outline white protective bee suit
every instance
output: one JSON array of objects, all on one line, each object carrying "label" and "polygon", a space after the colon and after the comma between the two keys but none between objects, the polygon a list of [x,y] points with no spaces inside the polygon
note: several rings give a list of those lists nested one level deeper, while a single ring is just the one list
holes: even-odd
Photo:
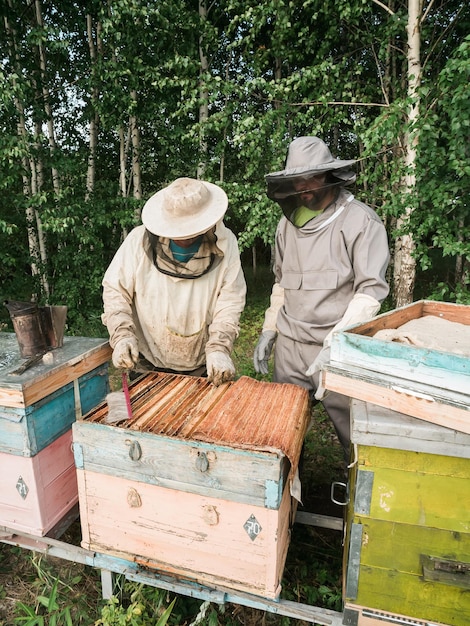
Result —
[{"label": "white protective bee suit", "polygon": [[[198,228],[204,231],[198,250],[187,263],[180,263],[174,259],[170,246],[170,238],[156,235],[147,228],[172,234],[172,230],[165,230],[161,213],[143,213],[144,224],[133,229],[118,250],[103,278],[103,293],[104,311],[102,319],[109,331],[111,347],[115,350],[117,346],[130,346],[126,357],[114,364],[122,367],[130,355],[132,368],[137,370],[160,369],[200,375],[212,358],[215,369],[225,368],[225,372],[212,372],[213,382],[219,383],[230,379],[235,373],[230,357],[239,329],[239,319],[245,303],[246,289],[236,237],[220,220],[206,232],[205,228],[212,220],[226,211],[219,209],[196,225],[184,220],[183,233],[188,234]],[[191,179],[177,179],[186,183],[185,192],[188,186],[202,183]],[[212,374],[208,366],[209,379]],[[175,231],[174,235],[183,238]]]}]

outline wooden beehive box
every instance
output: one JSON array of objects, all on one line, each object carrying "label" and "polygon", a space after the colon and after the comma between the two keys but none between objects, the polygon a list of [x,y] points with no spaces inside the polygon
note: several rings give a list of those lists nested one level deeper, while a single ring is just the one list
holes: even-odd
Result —
[{"label": "wooden beehive box", "polygon": [[[325,388],[444,426],[470,433],[470,356],[468,340],[470,329],[470,306],[432,301],[420,301],[378,316],[366,323],[357,325],[333,335],[331,346],[331,361],[322,375]],[[432,319],[437,326],[436,334],[421,338],[413,346],[394,340],[385,340],[374,336],[380,331],[395,331],[407,323],[422,318]],[[446,341],[451,349],[445,349]],[[462,336],[462,346],[458,343]]]},{"label": "wooden beehive box", "polygon": [[53,361],[49,363],[40,362],[19,375],[13,373],[24,361],[20,356],[15,334],[10,333],[0,333],[0,452],[32,457],[69,429],[76,417],[88,412],[103,400],[109,390],[108,363],[111,352],[107,340],[81,337],[65,337],[63,346],[51,352]]},{"label": "wooden beehive box", "polygon": [[63,347],[55,349],[49,363],[40,362],[18,375],[13,372],[25,361],[21,358],[15,334],[0,332],[0,525],[20,531],[42,536],[48,533],[78,502],[78,494],[74,459],[71,447],[71,424],[75,419],[101,402],[109,389],[107,361],[111,355],[107,340],[78,337],[65,338]]},{"label": "wooden beehive box", "polygon": [[470,622],[470,435],[358,400],[353,400],[351,405],[352,431],[351,437],[355,452],[355,463],[350,480],[351,500],[347,513],[344,594],[349,622],[360,626],[381,623],[392,617],[391,623],[401,623],[398,616],[407,616],[411,623],[424,624],[432,623],[454,626],[467,626]]},{"label": "wooden beehive box", "polygon": [[342,624],[345,626],[434,626],[450,626],[445,624],[434,622],[430,622],[426,619],[414,618],[402,614],[387,612],[351,604],[345,603],[343,611],[343,619]]},{"label": "wooden beehive box", "polygon": [[137,381],[130,386],[133,419],[113,425],[106,423],[108,413],[106,403],[73,425],[73,442],[78,481],[83,547],[138,562],[144,566],[206,584],[223,586],[271,598],[278,597],[295,507],[291,491],[309,418],[308,392],[296,386],[259,382],[246,377],[216,388],[206,379],[154,372]]},{"label": "wooden beehive box", "polygon": [[67,431],[31,458],[0,452],[0,525],[22,532],[40,536],[46,535],[78,502],[77,480],[72,449],[72,435],[70,427]]}]

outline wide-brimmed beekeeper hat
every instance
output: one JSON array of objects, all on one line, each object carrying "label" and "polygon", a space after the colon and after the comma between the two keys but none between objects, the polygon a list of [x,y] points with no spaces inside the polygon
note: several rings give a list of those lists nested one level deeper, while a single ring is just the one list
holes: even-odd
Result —
[{"label": "wide-brimmed beekeeper hat", "polygon": [[206,232],[222,219],[228,207],[228,199],[225,191],[213,183],[189,178],[178,178],[168,186],[159,191],[149,198],[143,207],[141,219],[147,230],[155,235],[171,239],[184,239],[194,237]]},{"label": "wide-brimmed beekeeper hat", "polygon": [[311,136],[303,136],[292,141],[289,147],[285,166],[284,170],[271,173],[265,176],[268,183],[284,180],[292,180],[298,178],[306,178],[327,172],[333,172],[334,176],[345,182],[353,182],[350,180],[355,178],[354,172],[349,169],[357,160],[343,160],[334,158],[331,153],[329,148],[322,140],[317,137]]}]

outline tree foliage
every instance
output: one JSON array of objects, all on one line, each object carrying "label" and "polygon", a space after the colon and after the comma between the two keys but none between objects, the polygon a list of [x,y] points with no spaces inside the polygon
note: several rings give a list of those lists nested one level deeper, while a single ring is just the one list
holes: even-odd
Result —
[{"label": "tree foliage", "polygon": [[376,209],[387,224],[393,253],[396,236],[411,233],[419,276],[417,296],[469,302],[469,89],[469,7],[463,0],[430,0],[421,6],[422,72],[419,94],[420,114],[414,130],[419,132],[414,189],[404,189],[401,183],[406,172],[404,153],[410,103],[407,87],[407,5],[397,0],[378,2],[371,0],[267,0],[217,0],[206,4],[204,16],[196,0],[169,0],[165,3],[148,0],[89,0],[79,3],[8,0],[1,8],[0,125],[0,272],[3,298],[24,299],[37,295],[40,299],[69,305],[69,326],[77,333],[91,327],[100,332],[101,276],[121,241],[138,221],[144,199],[178,176],[196,176],[203,162],[204,177],[223,186],[229,195],[228,225],[238,234],[241,248],[268,252],[280,214],[277,206],[265,197],[264,174],[282,168],[288,144],[296,135],[319,134],[340,158],[359,158],[356,195]]}]

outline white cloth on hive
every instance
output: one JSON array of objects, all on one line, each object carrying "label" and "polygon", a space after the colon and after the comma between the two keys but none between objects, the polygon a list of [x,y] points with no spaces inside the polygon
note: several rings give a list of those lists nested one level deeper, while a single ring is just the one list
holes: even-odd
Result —
[{"label": "white cloth on hive", "polygon": [[418,318],[412,319],[396,329],[384,329],[377,332],[374,336],[374,338],[387,341],[393,341],[418,347],[443,351],[466,356],[470,356],[470,326],[458,322],[454,322],[431,315]]}]

